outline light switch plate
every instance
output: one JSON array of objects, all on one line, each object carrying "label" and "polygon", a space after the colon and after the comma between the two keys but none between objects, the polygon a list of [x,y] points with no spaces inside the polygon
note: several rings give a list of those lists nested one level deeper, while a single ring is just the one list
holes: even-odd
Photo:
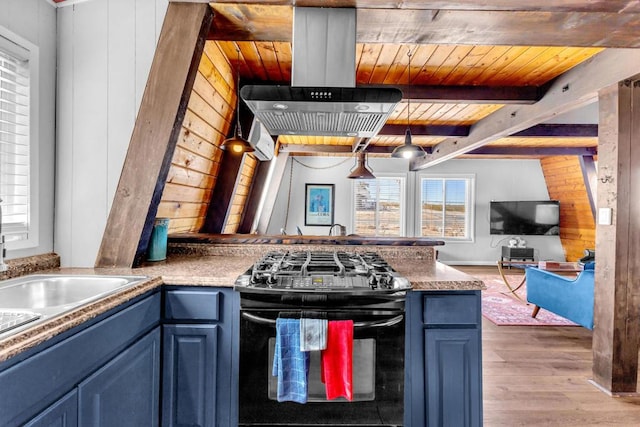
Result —
[{"label": "light switch plate", "polygon": [[612,209],[610,208],[599,208],[598,213],[598,224],[601,225],[611,225],[612,223]]}]

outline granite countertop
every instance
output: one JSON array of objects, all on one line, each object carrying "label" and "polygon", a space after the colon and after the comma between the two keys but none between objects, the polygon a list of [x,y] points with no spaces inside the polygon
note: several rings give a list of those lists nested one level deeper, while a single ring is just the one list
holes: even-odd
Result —
[{"label": "granite countertop", "polygon": [[[147,263],[136,268],[50,268],[37,273],[121,275],[144,275],[150,278],[134,286],[83,306],[59,316],[51,318],[0,340],[0,363],[59,334],[164,284],[173,285],[210,286],[232,287],[238,276],[248,270],[256,259],[245,254],[236,256],[173,254],[168,257],[166,261]],[[392,257],[386,259],[400,274],[408,278],[416,291],[451,290],[480,290],[485,288],[483,282],[444,264],[432,260]],[[35,272],[27,269],[27,273]]]},{"label": "granite countertop", "polygon": [[412,260],[391,258],[387,260],[394,268],[397,272],[408,279],[412,284],[414,291],[455,290],[482,290],[486,288],[482,280],[476,278],[447,265],[439,262],[423,262]]}]

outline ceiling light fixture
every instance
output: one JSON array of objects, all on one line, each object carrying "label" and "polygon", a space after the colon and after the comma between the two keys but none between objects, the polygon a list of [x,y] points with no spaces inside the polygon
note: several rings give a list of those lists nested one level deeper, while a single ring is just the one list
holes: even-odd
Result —
[{"label": "ceiling light fixture", "polygon": [[357,151],[356,154],[356,165],[351,171],[347,178],[352,179],[375,179],[375,177],[371,171],[367,168],[366,163],[366,151]]},{"label": "ceiling light fixture", "polygon": [[240,50],[238,46],[236,46],[237,54],[237,63],[236,67],[237,81],[237,95],[236,116],[237,122],[234,136],[223,141],[222,145],[222,149],[229,150],[234,154],[238,154],[255,151],[254,149],[247,140],[243,138],[240,123],[240,74],[239,70],[240,60]]},{"label": "ceiling light fixture", "polygon": [[[410,95],[408,92],[407,97],[407,128],[405,134],[405,139],[404,144],[395,148],[390,157],[411,159],[421,157],[426,154],[420,146],[412,144],[412,137],[410,129]],[[407,90],[409,91],[411,84],[411,57],[412,55],[409,47],[408,56],[408,83]]]}]

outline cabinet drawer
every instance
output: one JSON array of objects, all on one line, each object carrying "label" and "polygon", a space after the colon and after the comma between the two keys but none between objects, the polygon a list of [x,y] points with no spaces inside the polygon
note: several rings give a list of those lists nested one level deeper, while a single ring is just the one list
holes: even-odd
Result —
[{"label": "cabinet drawer", "polygon": [[220,317],[219,308],[220,292],[215,290],[171,290],[166,292],[165,307],[165,316],[168,319],[181,320],[199,320],[218,321]]},{"label": "cabinet drawer", "polygon": [[427,325],[444,325],[448,324],[457,325],[470,325],[477,326],[479,322],[479,296],[475,294],[463,294],[459,295],[430,295],[424,296],[423,303],[423,322]]}]

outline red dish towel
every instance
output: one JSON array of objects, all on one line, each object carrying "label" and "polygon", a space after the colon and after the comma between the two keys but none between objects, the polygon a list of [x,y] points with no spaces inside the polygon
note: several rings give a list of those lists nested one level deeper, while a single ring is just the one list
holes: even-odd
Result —
[{"label": "red dish towel", "polygon": [[321,380],[325,383],[327,399],[331,400],[340,397],[344,397],[351,402],[353,398],[352,365],[353,351],[353,320],[346,320],[344,321],[329,321],[327,331],[327,344],[326,349],[322,351],[321,370]]}]

